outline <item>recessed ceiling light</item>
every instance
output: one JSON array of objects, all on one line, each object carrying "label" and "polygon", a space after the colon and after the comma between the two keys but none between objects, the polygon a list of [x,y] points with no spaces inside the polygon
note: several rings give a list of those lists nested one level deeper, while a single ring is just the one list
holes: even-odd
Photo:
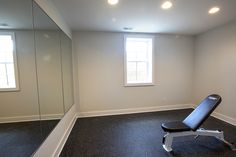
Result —
[{"label": "recessed ceiling light", "polygon": [[166,1],[162,4],[161,8],[162,6],[162,9],[166,9],[164,10],[169,9],[173,6],[172,2],[168,1]]},{"label": "recessed ceiling light", "polygon": [[44,37],[48,39],[51,37],[49,35],[45,33],[46,34],[43,34]]},{"label": "recessed ceiling light", "polygon": [[123,30],[128,31],[130,31],[134,29],[130,27],[129,27],[124,27]]},{"label": "recessed ceiling light", "polygon": [[0,23],[0,26],[6,27],[9,26],[7,23]]},{"label": "recessed ceiling light", "polygon": [[108,0],[108,3],[111,5],[115,5],[119,3],[119,0]]},{"label": "recessed ceiling light", "polygon": [[112,22],[116,22],[117,20],[117,19],[113,17],[112,20]]},{"label": "recessed ceiling light", "polygon": [[218,7],[213,7],[208,11],[209,13],[210,14],[214,14],[220,11],[220,8]]}]

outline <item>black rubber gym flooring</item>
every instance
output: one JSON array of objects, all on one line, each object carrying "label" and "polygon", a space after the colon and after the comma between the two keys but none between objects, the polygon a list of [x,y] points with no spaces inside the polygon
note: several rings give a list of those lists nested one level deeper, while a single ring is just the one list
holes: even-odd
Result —
[{"label": "black rubber gym flooring", "polygon": [[[236,153],[229,149],[225,144],[213,137],[200,137],[195,140],[193,136],[185,137],[180,137],[175,139],[172,147],[174,151],[170,153],[165,152],[162,147],[162,138],[165,133],[161,130],[161,124],[164,122],[180,120],[184,119],[192,110],[190,108],[185,110],[167,111],[159,112],[136,114],[88,118],[82,118],[78,119],[61,153],[60,157],[236,157]],[[225,131],[225,137],[228,141],[236,143],[236,127],[212,117],[210,117],[203,125],[204,129],[221,130]]]},{"label": "black rubber gym flooring", "polygon": [[38,121],[26,122],[12,123],[0,124],[0,157],[30,157],[37,149],[50,133],[60,120],[50,120],[48,121]]}]

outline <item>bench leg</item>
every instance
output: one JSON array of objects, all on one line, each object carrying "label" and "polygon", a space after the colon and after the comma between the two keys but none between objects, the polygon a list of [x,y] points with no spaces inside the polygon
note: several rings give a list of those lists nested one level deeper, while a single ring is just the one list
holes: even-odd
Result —
[{"label": "bench leg", "polygon": [[172,146],[171,148],[173,140],[173,136],[170,135],[172,134],[167,133],[163,138],[163,145],[162,145],[164,149],[168,152],[171,152],[172,150]]},{"label": "bench leg", "polygon": [[224,139],[219,139],[222,141],[231,148],[232,151],[236,151],[236,147],[231,143],[227,141]]}]

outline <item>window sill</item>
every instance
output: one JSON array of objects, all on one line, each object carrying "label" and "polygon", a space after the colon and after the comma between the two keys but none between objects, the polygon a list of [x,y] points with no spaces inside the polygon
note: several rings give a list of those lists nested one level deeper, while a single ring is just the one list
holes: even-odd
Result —
[{"label": "window sill", "polygon": [[3,89],[0,89],[0,92],[19,92],[20,90],[21,89],[15,88],[9,89],[5,88],[1,88]]},{"label": "window sill", "polygon": [[155,84],[153,83],[129,83],[131,84],[126,84],[123,86],[128,87],[138,87],[151,86],[155,86]]}]

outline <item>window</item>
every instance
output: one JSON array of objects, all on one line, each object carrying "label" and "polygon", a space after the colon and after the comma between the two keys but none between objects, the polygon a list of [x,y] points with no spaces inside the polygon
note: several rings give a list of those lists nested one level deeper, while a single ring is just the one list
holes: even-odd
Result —
[{"label": "window", "polygon": [[125,36],[125,85],[128,86],[150,85],[153,85],[153,61],[152,57],[153,53],[153,37],[148,36],[144,37],[134,36]]},{"label": "window", "polygon": [[5,91],[18,90],[19,88],[18,83],[17,68],[16,57],[15,48],[15,44],[14,33],[4,32],[0,32],[0,91]]}]

